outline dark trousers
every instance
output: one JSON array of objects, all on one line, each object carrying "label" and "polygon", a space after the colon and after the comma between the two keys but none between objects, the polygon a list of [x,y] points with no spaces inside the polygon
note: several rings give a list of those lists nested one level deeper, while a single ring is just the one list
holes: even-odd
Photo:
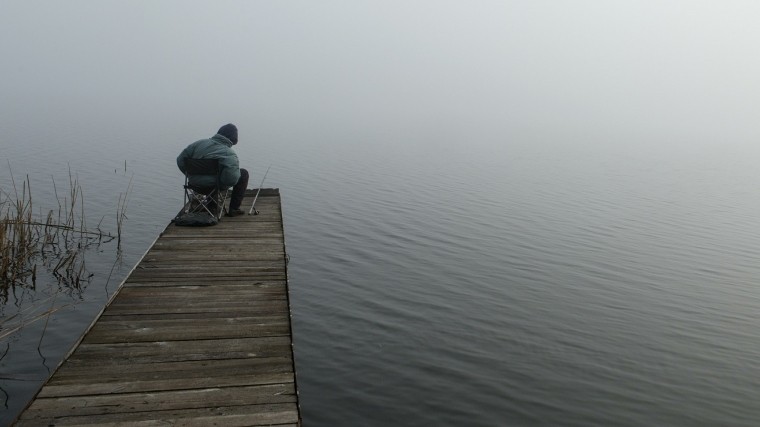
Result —
[{"label": "dark trousers", "polygon": [[240,169],[240,177],[236,184],[233,187],[229,205],[230,211],[237,209],[239,209],[247,187],[249,178],[249,172],[245,169]]}]

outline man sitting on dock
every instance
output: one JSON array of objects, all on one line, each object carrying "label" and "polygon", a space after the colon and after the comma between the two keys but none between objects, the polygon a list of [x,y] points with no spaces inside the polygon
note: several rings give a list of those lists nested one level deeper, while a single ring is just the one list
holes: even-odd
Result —
[{"label": "man sitting on dock", "polygon": [[[221,168],[220,183],[226,188],[233,187],[227,216],[238,216],[244,213],[240,208],[248,182],[249,176],[248,171],[239,167],[238,157],[231,147],[238,142],[238,130],[234,124],[229,123],[221,127],[213,137],[196,141],[183,150],[177,158],[177,164],[180,170],[185,173],[184,163],[186,159],[218,159]],[[192,176],[189,184],[200,187],[210,187],[214,185],[216,177],[212,176]]]}]

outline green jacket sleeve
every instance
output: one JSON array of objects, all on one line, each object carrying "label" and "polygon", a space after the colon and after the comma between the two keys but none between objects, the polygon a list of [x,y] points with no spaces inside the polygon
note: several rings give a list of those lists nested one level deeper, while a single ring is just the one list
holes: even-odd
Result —
[{"label": "green jacket sleeve", "polygon": [[187,146],[179,155],[177,158],[177,165],[180,171],[184,174],[185,170],[184,164],[186,159],[191,158],[192,153],[195,151],[195,145],[197,145],[197,142]]},{"label": "green jacket sleeve", "polygon": [[229,153],[223,157],[219,159],[222,169],[220,180],[223,186],[234,186],[240,178],[239,161],[237,155],[229,148]]}]

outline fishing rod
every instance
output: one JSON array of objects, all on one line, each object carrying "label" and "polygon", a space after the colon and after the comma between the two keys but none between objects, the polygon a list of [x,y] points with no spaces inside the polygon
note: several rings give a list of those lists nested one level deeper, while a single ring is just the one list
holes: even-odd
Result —
[{"label": "fishing rod", "polygon": [[270,168],[271,168],[271,164],[266,171],[264,175],[254,198],[250,209],[248,213],[248,215],[258,215],[259,213],[254,207],[262,187]]}]

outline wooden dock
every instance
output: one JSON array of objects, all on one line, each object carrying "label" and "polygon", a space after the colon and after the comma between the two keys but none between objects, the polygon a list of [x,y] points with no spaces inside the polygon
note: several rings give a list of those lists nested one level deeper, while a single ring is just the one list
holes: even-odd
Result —
[{"label": "wooden dock", "polygon": [[[17,426],[62,425],[93,425],[148,426],[160,425],[235,426],[241,425],[298,426],[300,421],[293,355],[287,276],[287,265],[279,189],[263,189],[256,203],[260,214],[226,218],[214,227],[176,227],[171,223],[155,242],[75,348],[17,420]],[[248,208],[254,194],[249,189],[242,206]]]}]

